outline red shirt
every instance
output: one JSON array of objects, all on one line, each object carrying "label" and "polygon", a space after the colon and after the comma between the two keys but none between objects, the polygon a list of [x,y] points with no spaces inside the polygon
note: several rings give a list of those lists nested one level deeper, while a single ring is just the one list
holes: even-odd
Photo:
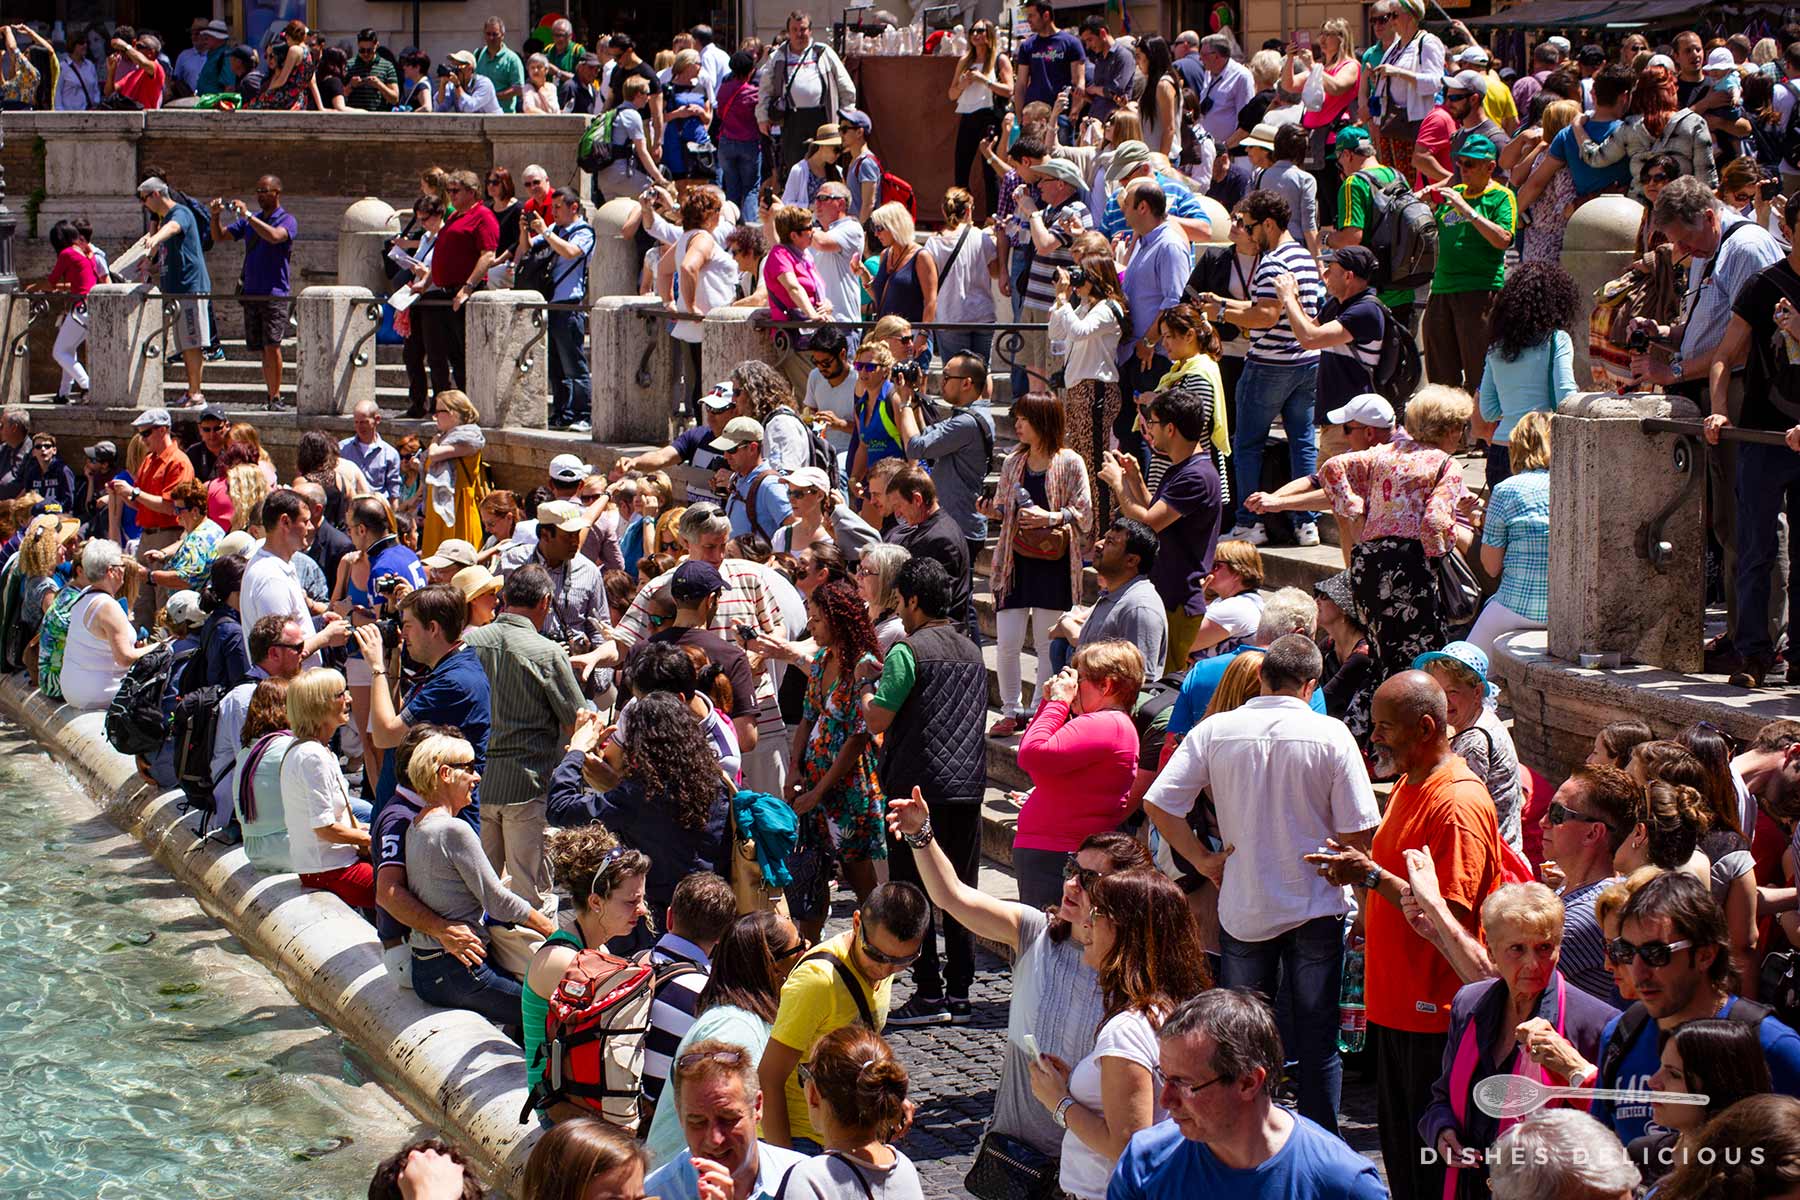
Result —
[{"label": "red shirt", "polygon": [[96,283],[96,269],[93,260],[76,246],[70,246],[59,252],[56,262],[46,282],[52,285],[63,283],[71,284],[71,293],[79,298],[85,296]]},{"label": "red shirt", "polygon": [[[1454,756],[1417,787],[1402,780],[1395,785],[1371,848],[1371,857],[1381,868],[1404,879],[1408,873],[1402,850],[1430,848],[1442,895],[1469,912],[1468,931],[1476,934],[1480,905],[1499,883],[1499,838],[1495,808],[1485,786],[1461,758]],[[1452,999],[1462,983],[1442,952],[1414,932],[1399,907],[1379,897],[1368,897],[1365,906],[1365,993],[1368,1022],[1392,1029],[1414,1032],[1447,1033]]]},{"label": "red shirt", "polygon": [[[136,486],[144,493],[165,498],[177,484],[194,478],[194,471],[188,456],[171,440],[161,452],[148,454],[143,460],[135,476]],[[173,513],[157,512],[142,504],[134,506],[142,529],[165,529],[177,527],[178,523]]]},{"label": "red shirt", "polygon": [[433,286],[455,292],[468,282],[481,255],[497,249],[499,226],[494,212],[488,206],[477,204],[452,216],[442,227],[433,249],[430,278]]},{"label": "red shirt", "polygon": [[166,79],[166,73],[159,63],[152,60],[150,69],[135,68],[118,77],[115,82],[116,90],[141,104],[146,109],[155,109],[161,107]]},{"label": "red shirt", "polygon": [[[1444,108],[1440,106],[1431,112],[1421,121],[1418,134],[1415,140],[1415,148],[1426,152],[1447,171],[1454,172],[1451,150],[1451,144],[1458,127],[1456,119]],[[1419,173],[1415,171],[1416,187],[1423,188],[1430,183]]]}]

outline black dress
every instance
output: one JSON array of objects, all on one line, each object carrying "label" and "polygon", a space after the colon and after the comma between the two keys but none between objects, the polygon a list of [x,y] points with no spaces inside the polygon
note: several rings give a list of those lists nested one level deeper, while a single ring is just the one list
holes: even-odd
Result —
[{"label": "black dress", "polygon": [[[999,610],[1026,608],[1043,608],[1066,612],[1073,604],[1071,578],[1068,553],[1055,560],[1026,557],[1015,552],[1009,587],[997,606]],[[1045,472],[1032,471],[1027,465],[1022,478],[1022,483],[1036,507],[1049,509]]]}]

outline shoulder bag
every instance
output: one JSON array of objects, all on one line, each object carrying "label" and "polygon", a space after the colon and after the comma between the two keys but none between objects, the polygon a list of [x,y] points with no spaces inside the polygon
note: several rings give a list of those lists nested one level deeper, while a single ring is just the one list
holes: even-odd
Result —
[{"label": "shoulder bag", "polygon": [[964,1181],[965,1189],[979,1200],[1060,1200],[1063,1194],[1060,1188],[1058,1160],[1041,1152],[1026,1142],[990,1128],[983,1137],[976,1157]]},{"label": "shoulder bag", "polygon": [[[1465,626],[1473,622],[1481,607],[1482,597],[1481,590],[1469,566],[1453,543],[1444,554],[1429,560],[1436,582],[1442,614],[1448,627]],[[1441,483],[1455,459],[1447,456],[1434,481],[1433,492]]]}]

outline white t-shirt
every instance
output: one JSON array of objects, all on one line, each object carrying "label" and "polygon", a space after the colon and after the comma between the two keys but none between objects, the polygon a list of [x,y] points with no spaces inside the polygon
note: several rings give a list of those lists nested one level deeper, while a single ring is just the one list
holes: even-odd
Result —
[{"label": "white t-shirt", "polygon": [[819,281],[821,298],[831,302],[834,321],[855,321],[861,318],[861,285],[853,270],[865,256],[865,233],[855,219],[845,215],[825,231],[842,246],[838,251],[827,251],[815,245],[810,253]]},{"label": "white t-shirt", "polygon": [[1223,642],[1203,652],[1202,657],[1212,657],[1237,650],[1254,638],[1260,624],[1263,606],[1262,596],[1255,592],[1244,592],[1226,599],[1211,601],[1206,605],[1205,617],[1226,630],[1230,636]]},{"label": "white t-shirt", "polygon": [[996,319],[989,268],[996,252],[991,232],[971,227],[948,272],[943,270],[962,234],[941,233],[932,237],[925,246],[940,271],[937,299],[937,321],[949,323],[991,323]]},{"label": "white t-shirt", "polygon": [[[1093,1050],[1074,1067],[1069,1080],[1070,1094],[1083,1106],[1097,1113],[1104,1110],[1101,1077],[1101,1059],[1120,1058],[1153,1073],[1159,1062],[1159,1038],[1146,1014],[1134,1010],[1118,1014],[1102,1025]],[[1060,1182],[1063,1189],[1079,1200],[1104,1200],[1114,1164],[1085,1144],[1071,1128],[1064,1133],[1061,1153]],[[1155,1103],[1151,1124],[1162,1121],[1168,1113],[1159,1103]],[[1156,1090],[1153,1077],[1150,1087],[1154,1096]]]},{"label": "white t-shirt", "polygon": [[[241,584],[239,609],[247,649],[250,631],[261,617],[273,614],[291,615],[306,628],[312,628],[312,623],[306,595],[292,562],[283,560],[265,548],[252,557]],[[321,664],[316,652],[305,660],[304,666],[311,667]]]},{"label": "white t-shirt", "polygon": [[350,816],[348,787],[333,753],[318,741],[296,741],[286,754],[281,772],[281,794],[293,869],[299,874],[316,874],[352,866],[359,857],[351,845],[325,842],[315,830],[346,820]]},{"label": "white t-shirt", "polygon": [[[826,412],[853,421],[857,418],[854,392],[856,376],[854,370],[848,371],[840,383],[832,386],[816,368],[808,376],[803,403],[809,409]],[[828,444],[841,455],[848,453],[852,437],[850,433],[828,428],[822,432]]]}]

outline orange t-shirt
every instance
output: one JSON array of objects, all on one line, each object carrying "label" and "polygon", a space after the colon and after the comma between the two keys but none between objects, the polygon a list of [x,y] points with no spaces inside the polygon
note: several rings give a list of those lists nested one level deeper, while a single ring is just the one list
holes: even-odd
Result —
[{"label": "orange t-shirt", "polygon": [[[144,493],[165,498],[178,483],[194,478],[194,471],[188,456],[171,439],[163,452],[146,454],[135,477],[136,486]],[[175,528],[178,524],[173,514],[154,511],[143,505],[135,505],[140,526],[145,529]]]},{"label": "orange t-shirt", "polygon": [[[1384,870],[1406,878],[1403,849],[1430,849],[1443,897],[1469,910],[1467,929],[1476,934],[1480,904],[1499,883],[1500,859],[1496,811],[1485,786],[1460,757],[1453,757],[1418,786],[1398,782],[1373,840],[1372,857]],[[1381,897],[1366,901],[1365,996],[1368,1022],[1406,1032],[1448,1032],[1451,1000],[1462,983],[1443,953],[1412,930],[1400,909]]]}]

